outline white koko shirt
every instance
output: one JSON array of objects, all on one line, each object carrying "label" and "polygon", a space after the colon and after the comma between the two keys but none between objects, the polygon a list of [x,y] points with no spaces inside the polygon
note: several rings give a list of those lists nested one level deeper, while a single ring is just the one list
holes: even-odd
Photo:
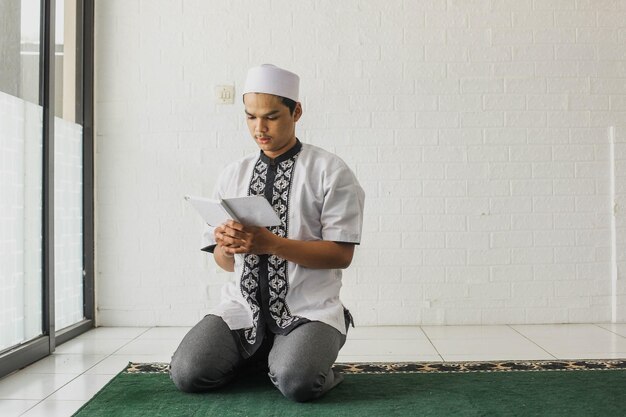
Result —
[{"label": "white koko shirt", "polygon": [[[273,161],[260,151],[228,165],[219,177],[213,198],[238,197],[248,195],[265,195],[281,219],[283,225],[269,228],[274,234],[291,239],[310,241],[321,240],[359,244],[361,239],[365,195],[353,172],[339,157],[318,147],[298,142],[294,147]],[[340,269],[310,269],[275,256],[236,254],[234,279],[223,286],[220,304],[209,312],[222,317],[232,331],[238,334],[244,351],[251,355],[259,345],[262,331],[269,331],[275,334],[286,334],[298,325],[311,321],[323,322],[346,334],[346,325],[342,303],[339,299],[342,273]],[[203,236],[208,246],[202,250],[212,252],[216,245],[211,227]]]}]

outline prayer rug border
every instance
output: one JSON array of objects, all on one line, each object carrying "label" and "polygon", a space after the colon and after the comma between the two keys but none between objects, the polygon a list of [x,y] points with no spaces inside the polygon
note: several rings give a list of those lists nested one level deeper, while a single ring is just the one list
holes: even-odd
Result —
[{"label": "prayer rug border", "polygon": [[[626,370],[626,359],[610,359],[608,360],[552,360],[530,361],[476,361],[454,362],[371,362],[335,363],[334,369],[345,374],[385,374],[408,373],[423,373],[427,374],[440,373],[504,372],[562,371],[597,371]],[[130,362],[122,373],[133,374],[169,374],[169,363],[148,363]]]}]

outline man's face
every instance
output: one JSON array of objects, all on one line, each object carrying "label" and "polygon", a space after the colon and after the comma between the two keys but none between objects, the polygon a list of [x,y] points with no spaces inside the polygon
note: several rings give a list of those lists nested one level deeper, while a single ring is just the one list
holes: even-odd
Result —
[{"label": "man's face", "polygon": [[300,103],[298,103],[293,114],[290,114],[289,108],[282,102],[280,97],[274,95],[261,93],[246,93],[244,97],[245,112],[247,117],[247,124],[251,135],[261,150],[270,158],[275,158],[288,150],[296,143],[295,128],[295,124],[299,119],[302,113]]}]

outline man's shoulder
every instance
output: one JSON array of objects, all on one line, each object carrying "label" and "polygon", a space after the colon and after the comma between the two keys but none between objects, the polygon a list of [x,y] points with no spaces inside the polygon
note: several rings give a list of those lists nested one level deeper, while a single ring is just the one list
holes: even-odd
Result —
[{"label": "man's shoulder", "polygon": [[303,143],[303,149],[302,147],[303,154],[312,159],[325,161],[332,162],[344,162],[339,156],[334,153],[320,147],[311,144]]},{"label": "man's shoulder", "polygon": [[342,167],[349,168],[345,161],[337,155],[329,151],[317,146],[303,143],[302,151],[304,156],[308,159],[324,166],[338,167]]},{"label": "man's shoulder", "polygon": [[312,155],[319,155],[330,158],[338,158],[338,156],[333,153],[315,145],[314,145],[307,143],[302,143],[302,151],[308,153]]}]

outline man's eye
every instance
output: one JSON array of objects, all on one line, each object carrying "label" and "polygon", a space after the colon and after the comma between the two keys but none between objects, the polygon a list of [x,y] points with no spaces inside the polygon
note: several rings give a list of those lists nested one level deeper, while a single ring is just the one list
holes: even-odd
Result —
[{"label": "man's eye", "polygon": [[248,120],[252,120],[256,118],[253,116],[248,115],[247,118]]}]

